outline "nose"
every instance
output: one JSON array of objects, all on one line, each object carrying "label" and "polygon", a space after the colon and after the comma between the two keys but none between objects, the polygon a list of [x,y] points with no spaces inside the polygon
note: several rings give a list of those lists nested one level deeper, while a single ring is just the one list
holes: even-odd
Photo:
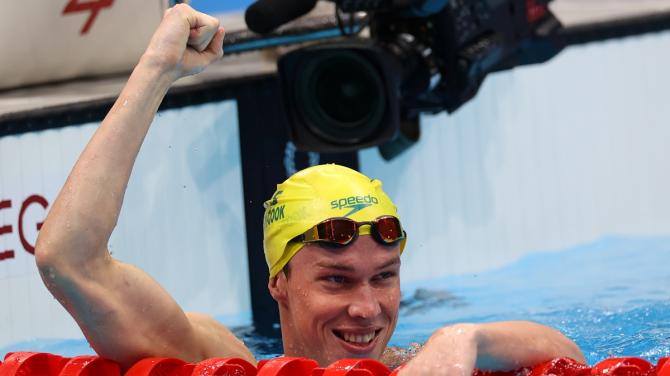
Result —
[{"label": "nose", "polygon": [[350,303],[348,307],[348,313],[352,318],[369,319],[373,318],[381,313],[381,307],[379,303],[379,300],[374,289],[369,284],[365,284],[356,289],[355,294],[352,294]]}]

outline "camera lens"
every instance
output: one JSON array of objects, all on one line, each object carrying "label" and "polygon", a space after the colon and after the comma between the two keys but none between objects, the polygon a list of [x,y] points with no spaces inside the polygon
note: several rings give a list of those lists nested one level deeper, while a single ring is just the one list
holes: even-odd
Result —
[{"label": "camera lens", "polygon": [[304,63],[302,72],[298,76],[296,95],[299,103],[303,104],[301,110],[313,132],[326,140],[342,144],[356,143],[369,137],[378,129],[386,111],[386,99],[384,83],[378,70],[369,60],[355,52],[347,50],[322,52]]}]

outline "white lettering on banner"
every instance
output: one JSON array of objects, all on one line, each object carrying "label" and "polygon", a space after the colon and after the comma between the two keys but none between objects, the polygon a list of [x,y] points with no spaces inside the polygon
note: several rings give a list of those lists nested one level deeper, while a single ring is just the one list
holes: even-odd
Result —
[{"label": "white lettering on banner", "polygon": [[[26,236],[27,224],[25,219],[28,209],[32,206],[37,205],[45,209],[45,214],[49,204],[47,200],[41,195],[33,194],[22,201],[16,221],[15,220],[16,227],[11,223],[0,223],[0,236],[9,236],[13,234],[17,236],[24,251],[34,255],[34,247],[35,239],[30,239]],[[0,249],[0,262],[12,259],[16,257],[16,253],[14,249]],[[0,200],[0,210],[12,209],[13,200],[4,198]],[[40,231],[42,224],[41,220],[35,224],[35,230]],[[15,227],[17,232],[14,232]]]}]

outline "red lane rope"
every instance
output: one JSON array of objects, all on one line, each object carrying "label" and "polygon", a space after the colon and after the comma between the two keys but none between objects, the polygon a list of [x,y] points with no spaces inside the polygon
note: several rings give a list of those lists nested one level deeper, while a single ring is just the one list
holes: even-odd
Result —
[{"label": "red lane rope", "polygon": [[[257,367],[242,359],[236,358],[211,358],[195,364],[172,358],[149,358],[138,361],[123,376],[308,376],[396,376],[400,369],[392,371],[380,362],[370,359],[345,359],[337,361],[325,368],[319,367],[315,361],[307,358],[282,357],[260,361]],[[474,371],[473,376],[670,376],[670,358],[661,358],[656,365],[637,357],[608,358],[591,367],[579,363],[569,358],[559,358],[528,368],[505,372]],[[122,376],[119,365],[112,361],[95,356],[80,356],[68,358],[53,354],[29,352],[15,352],[6,354],[4,362],[0,362],[0,376]]]}]

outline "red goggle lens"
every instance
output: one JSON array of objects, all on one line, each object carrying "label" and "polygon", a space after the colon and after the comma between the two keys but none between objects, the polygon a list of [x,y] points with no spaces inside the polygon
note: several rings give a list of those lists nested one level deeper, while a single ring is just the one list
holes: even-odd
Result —
[{"label": "red goggle lens", "polygon": [[385,243],[392,243],[404,238],[404,235],[398,219],[394,217],[381,217],[376,220],[376,224],[372,227],[375,228],[380,240]]},{"label": "red goggle lens", "polygon": [[352,241],[357,233],[357,224],[355,221],[340,219],[332,219],[320,223],[316,225],[318,237],[313,240],[321,240],[336,243],[341,245],[345,245]]}]

